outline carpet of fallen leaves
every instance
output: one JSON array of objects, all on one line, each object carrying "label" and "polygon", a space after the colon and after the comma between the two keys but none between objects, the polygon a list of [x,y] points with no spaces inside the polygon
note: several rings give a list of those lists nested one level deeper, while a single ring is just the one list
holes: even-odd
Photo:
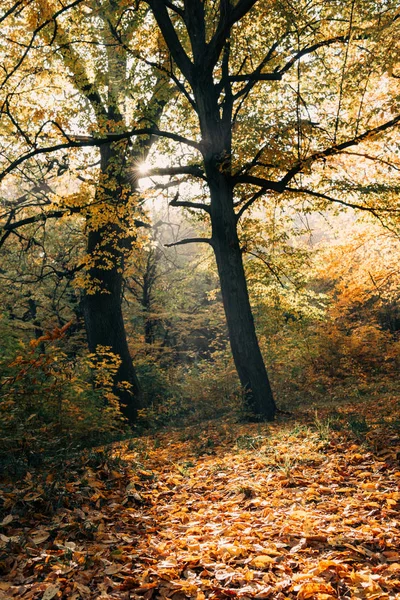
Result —
[{"label": "carpet of fallen leaves", "polygon": [[291,599],[400,599],[400,464],[399,428],[392,425],[398,400],[393,399],[390,415],[379,401],[364,405],[367,421],[359,420],[360,407],[351,413],[352,423],[343,406],[335,422],[322,411],[316,418],[311,412],[281,417],[273,424],[257,425],[215,421],[141,437],[87,454],[81,462],[72,460],[64,472],[30,473],[19,483],[5,482],[1,489],[2,511],[0,535],[0,599],[123,599],[160,600],[252,598]]}]

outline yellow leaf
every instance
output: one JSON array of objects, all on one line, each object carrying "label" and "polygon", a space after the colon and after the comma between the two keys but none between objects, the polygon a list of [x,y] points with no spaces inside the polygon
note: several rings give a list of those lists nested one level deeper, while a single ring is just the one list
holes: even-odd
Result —
[{"label": "yellow leaf", "polygon": [[329,584],[321,582],[309,582],[301,585],[297,596],[298,600],[305,600],[310,598],[314,598],[316,594],[326,594],[330,597],[337,598],[334,588]]},{"label": "yellow leaf", "polygon": [[250,564],[258,568],[263,568],[270,564],[275,562],[274,559],[267,555],[259,555],[252,559],[251,563]]}]

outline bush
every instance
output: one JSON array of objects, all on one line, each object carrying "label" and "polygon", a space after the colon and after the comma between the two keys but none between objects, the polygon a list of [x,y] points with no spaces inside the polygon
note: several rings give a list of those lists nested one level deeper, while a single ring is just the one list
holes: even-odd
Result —
[{"label": "bush", "polygon": [[[120,412],[117,398],[113,393],[113,377],[119,365],[119,359],[106,348],[100,348],[96,354],[90,354],[73,361],[62,351],[65,328],[51,332],[26,346],[20,343],[11,361],[3,354],[3,362],[0,366],[2,398],[0,402],[0,469],[17,472],[27,467],[39,465],[44,456],[78,446],[98,443],[119,435],[127,428]],[[45,343],[45,354],[39,350]]]},{"label": "bush", "polygon": [[[147,397],[151,389],[151,401],[146,409],[140,411],[141,423],[146,426],[161,426],[167,423],[178,424],[187,424],[220,417],[226,413],[240,418],[242,409],[242,401],[239,381],[231,359],[225,351],[213,353],[212,360],[200,360],[194,364],[181,364],[175,367],[170,365],[165,371],[153,363],[139,366],[138,371],[142,376],[141,380]],[[151,384],[146,376],[150,374],[153,376]]]}]

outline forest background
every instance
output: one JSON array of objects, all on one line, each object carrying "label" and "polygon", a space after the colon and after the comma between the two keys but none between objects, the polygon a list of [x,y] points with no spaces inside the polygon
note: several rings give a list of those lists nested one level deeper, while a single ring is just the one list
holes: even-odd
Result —
[{"label": "forest background", "polygon": [[396,1],[340,0],[334,2],[247,0],[213,2],[154,0],[145,2],[76,0],[67,4],[54,0],[5,1],[1,14],[0,153],[1,203],[0,239],[1,317],[1,451],[3,467],[19,472],[42,461],[43,455],[102,442],[128,433],[128,424],[141,428],[230,416],[260,421],[273,419],[277,409],[289,412],[316,402],[333,403],[395,393],[400,354],[398,199],[400,96],[399,37],[400,7]]}]

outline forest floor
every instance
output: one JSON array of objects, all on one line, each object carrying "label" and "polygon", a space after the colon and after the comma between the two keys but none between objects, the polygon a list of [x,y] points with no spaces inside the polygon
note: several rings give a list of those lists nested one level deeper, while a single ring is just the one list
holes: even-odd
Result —
[{"label": "forest floor", "polygon": [[29,473],[18,483],[10,481],[1,486],[2,511],[0,535],[0,599],[123,599],[160,600],[252,598],[263,599],[400,599],[400,429],[398,397],[380,399],[371,399],[359,405],[342,404],[336,409],[304,410],[289,416],[282,415],[274,424],[235,424],[228,420],[212,421],[185,428],[171,429],[86,453],[82,459],[70,458],[61,469]]}]

